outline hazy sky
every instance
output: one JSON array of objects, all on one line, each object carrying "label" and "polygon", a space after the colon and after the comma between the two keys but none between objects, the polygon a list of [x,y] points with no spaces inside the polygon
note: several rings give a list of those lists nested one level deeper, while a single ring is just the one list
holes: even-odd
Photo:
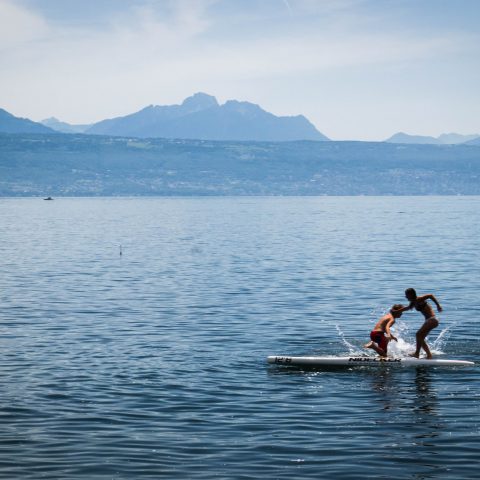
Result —
[{"label": "hazy sky", "polygon": [[229,99],[250,101],[277,115],[304,114],[323,133],[333,139],[382,140],[399,131],[436,136],[445,132],[480,133],[480,1],[476,0],[0,0],[0,106],[15,115],[38,120],[53,116],[71,123],[88,123],[134,112],[150,104],[175,104],[199,90],[214,95],[222,103]]}]

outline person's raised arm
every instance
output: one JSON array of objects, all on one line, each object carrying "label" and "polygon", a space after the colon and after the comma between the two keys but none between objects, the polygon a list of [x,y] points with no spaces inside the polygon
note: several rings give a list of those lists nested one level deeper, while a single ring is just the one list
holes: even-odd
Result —
[{"label": "person's raised arm", "polygon": [[410,304],[401,308],[395,310],[396,313],[402,313],[408,310],[410,310],[414,308],[414,302],[410,302]]},{"label": "person's raised arm", "polygon": [[435,304],[438,312],[440,312],[443,310],[441,306],[436,298],[433,294],[427,294],[422,297],[423,300],[428,300],[428,299],[432,300]]}]

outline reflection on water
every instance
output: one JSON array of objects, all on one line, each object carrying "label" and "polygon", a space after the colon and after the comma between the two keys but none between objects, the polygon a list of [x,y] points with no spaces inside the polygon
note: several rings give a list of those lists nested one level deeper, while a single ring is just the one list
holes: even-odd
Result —
[{"label": "reflection on water", "polygon": [[420,417],[424,415],[437,415],[437,397],[435,388],[432,388],[431,379],[431,375],[427,368],[416,367],[415,384],[417,397],[417,402],[414,406],[414,412]]},{"label": "reflection on water", "polygon": [[407,369],[402,367],[382,369],[368,372],[368,377],[376,403],[383,415],[377,419],[376,424],[383,437],[384,443],[382,447],[384,457],[388,464],[400,466],[409,473],[403,477],[396,472],[389,478],[417,478],[422,479],[437,478],[438,473],[442,470],[441,459],[445,452],[443,444],[445,440],[445,429],[438,403],[437,383],[440,381],[440,377],[426,368]]},{"label": "reflection on water", "polygon": [[[436,418],[438,414],[438,410],[436,390],[432,385],[431,373],[425,368],[418,367],[409,371],[405,371],[404,367],[388,368],[369,369],[367,375],[369,377],[372,389],[377,394],[376,399],[379,404],[381,409],[385,411],[395,411],[410,412],[414,417],[414,425],[432,424],[432,419]],[[413,377],[409,374],[413,373]]]},{"label": "reflection on water", "polygon": [[395,399],[398,394],[395,385],[394,379],[395,373],[392,369],[387,367],[388,368],[379,368],[377,372],[370,370],[369,375],[373,391],[377,393],[377,398],[381,409],[387,411],[391,410],[395,405]]},{"label": "reflection on water", "polygon": [[431,374],[427,368],[417,368],[415,378],[416,395],[413,406],[414,422],[416,429],[422,429],[422,431],[414,435],[415,444],[430,447],[434,447],[433,439],[438,438],[443,428],[438,411],[438,402],[436,389],[432,384]]}]

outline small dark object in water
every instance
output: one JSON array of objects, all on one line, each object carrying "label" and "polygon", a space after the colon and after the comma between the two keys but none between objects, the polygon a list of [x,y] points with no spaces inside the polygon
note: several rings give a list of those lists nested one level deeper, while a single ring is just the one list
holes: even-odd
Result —
[{"label": "small dark object in water", "polygon": [[46,200],[53,200],[53,198],[49,196],[49,197],[43,199]]}]

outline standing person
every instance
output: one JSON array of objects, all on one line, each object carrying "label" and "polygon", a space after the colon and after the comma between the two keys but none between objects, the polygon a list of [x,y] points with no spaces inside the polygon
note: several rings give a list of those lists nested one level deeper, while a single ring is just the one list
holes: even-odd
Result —
[{"label": "standing person", "polygon": [[432,300],[435,304],[438,312],[443,311],[441,306],[433,294],[418,296],[414,288],[408,288],[405,292],[405,296],[410,302],[407,307],[403,307],[402,312],[414,308],[424,316],[425,320],[423,324],[416,333],[416,351],[409,356],[419,358],[421,348],[425,351],[427,359],[432,359],[432,354],[425,340],[430,331],[437,327],[439,324],[432,307],[427,302],[427,300]]},{"label": "standing person", "polygon": [[381,317],[370,334],[371,341],[364,345],[364,348],[370,348],[376,351],[380,356],[385,357],[387,356],[388,343],[392,340],[398,341],[396,337],[392,335],[390,329],[394,324],[396,319],[401,317],[404,308],[402,304],[394,304],[389,313]]}]

